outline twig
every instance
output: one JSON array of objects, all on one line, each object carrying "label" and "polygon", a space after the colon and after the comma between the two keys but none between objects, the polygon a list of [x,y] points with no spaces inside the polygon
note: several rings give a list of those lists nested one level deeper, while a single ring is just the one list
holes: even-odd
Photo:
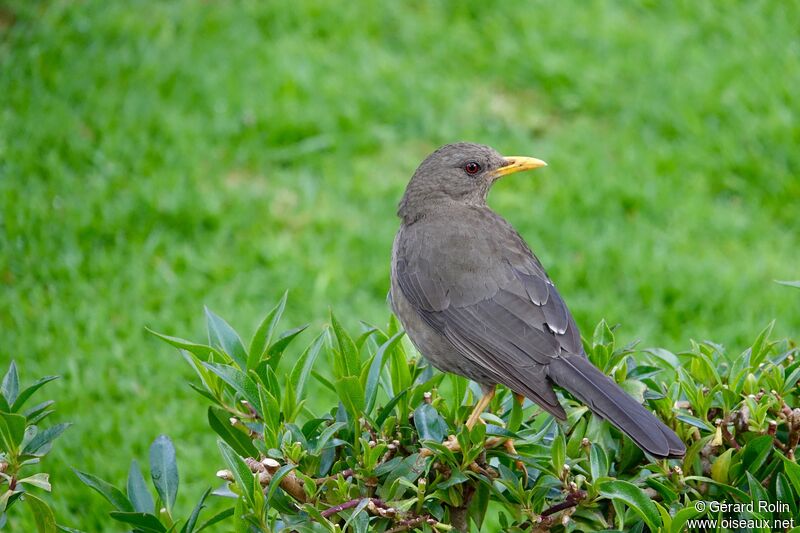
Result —
[{"label": "twig", "polygon": [[741,448],[741,447],[730,432],[727,427],[730,422],[729,420],[730,414],[723,418],[720,424],[721,432],[724,439],[731,447],[737,450]]},{"label": "twig", "polygon": [[321,485],[330,480],[337,479],[341,474],[345,479],[348,477],[354,476],[354,471],[348,468],[342,471],[332,475],[320,478],[315,479],[315,483],[318,485]]},{"label": "twig", "polygon": [[424,523],[426,523],[432,526],[442,525],[435,519],[428,515],[423,515],[401,520],[397,523],[400,524],[388,530],[384,533],[397,533],[406,531]]},{"label": "twig", "polygon": [[[289,494],[296,500],[302,503],[306,503],[306,494],[302,482],[298,479],[293,471],[291,471],[280,480],[280,487]],[[270,479],[281,466],[279,462],[270,458],[266,458],[261,461],[270,477]]]},{"label": "twig", "polygon": [[[254,473],[258,474],[259,483],[265,488],[270,484],[272,477],[280,467],[280,463],[274,459],[266,458],[260,462],[252,458],[246,458],[245,462],[250,470]],[[306,495],[302,483],[294,474],[294,472],[290,472],[280,480],[279,486],[286,492],[296,500],[302,503],[306,503]],[[236,481],[233,475],[229,470],[221,470],[217,472],[217,477],[230,482]]]},{"label": "twig", "polygon": [[570,508],[577,506],[582,500],[586,498],[586,491],[578,490],[568,494],[564,502],[552,506],[542,512],[541,516],[545,517]]},{"label": "twig", "polygon": [[[327,518],[341,511],[356,507],[365,499],[360,498],[351,500],[327,509],[321,512],[322,517]],[[375,498],[370,498],[369,500],[375,507],[385,509],[389,508],[382,500]]]},{"label": "twig", "polygon": [[800,408],[796,408],[791,411],[791,416],[787,417],[787,421],[789,422],[789,432],[787,448],[787,457],[794,462],[795,458],[795,451],[800,441]]}]

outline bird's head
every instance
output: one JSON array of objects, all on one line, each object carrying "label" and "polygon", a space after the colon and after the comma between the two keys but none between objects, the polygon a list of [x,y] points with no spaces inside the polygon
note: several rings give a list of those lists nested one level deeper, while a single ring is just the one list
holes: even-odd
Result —
[{"label": "bird's head", "polygon": [[407,222],[416,220],[429,210],[443,204],[454,202],[475,205],[485,205],[488,192],[494,182],[501,177],[513,173],[545,166],[545,162],[535,158],[518,156],[503,156],[489,146],[471,143],[456,143],[443,146],[428,156],[418,167],[408,185],[398,210],[398,215]]}]

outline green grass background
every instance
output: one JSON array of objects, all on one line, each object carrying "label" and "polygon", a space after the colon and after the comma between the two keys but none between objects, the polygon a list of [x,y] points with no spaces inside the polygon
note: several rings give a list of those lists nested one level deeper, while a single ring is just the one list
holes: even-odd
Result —
[{"label": "green grass background", "polygon": [[690,2],[436,2],[212,1],[15,1],[0,2],[0,367],[16,358],[26,382],[46,373],[64,376],[44,396],[58,398],[58,420],[75,422],[47,460],[59,522],[93,531],[108,530],[105,503],[77,482],[70,464],[122,485],[130,458],[146,461],[148,444],[162,431],[177,442],[184,514],[221,464],[205,420],[205,402],[186,386],[191,372],[175,351],[146,334],[144,326],[190,338],[202,338],[204,303],[248,334],[285,289],[291,290],[285,327],[310,322],[319,331],[330,305],[353,329],[359,319],[383,323],[396,204],[417,162],[440,144],[463,139],[491,144],[504,153],[534,155],[550,162],[547,169],[506,179],[492,193],[490,203],[519,229],[545,264],[586,334],[602,318],[623,324],[622,337],[679,351],[693,339],[713,339],[737,351],[774,317],[779,335],[798,334],[800,294],[772,280],[800,278],[800,148],[800,5],[794,1]]}]

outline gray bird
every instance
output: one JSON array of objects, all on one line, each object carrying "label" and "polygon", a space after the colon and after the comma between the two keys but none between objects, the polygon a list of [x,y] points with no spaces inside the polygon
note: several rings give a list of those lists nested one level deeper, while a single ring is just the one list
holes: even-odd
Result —
[{"label": "gray bird", "polygon": [[492,184],[502,176],[547,165],[542,160],[526,157],[505,157],[486,145],[459,143],[442,146],[426,158],[416,170],[399,205],[398,216],[403,220],[393,245],[390,303],[414,345],[438,369],[467,377],[481,385],[484,394],[466,423],[471,428],[491,401],[497,384],[503,384],[516,394],[529,398],[561,421],[567,417],[553,389],[554,384],[565,389],[630,437],[641,449],[658,458],[684,456],[686,447],[676,434],[593,365],[584,353],[578,328],[559,293],[541,265],[517,231],[485,203]]}]

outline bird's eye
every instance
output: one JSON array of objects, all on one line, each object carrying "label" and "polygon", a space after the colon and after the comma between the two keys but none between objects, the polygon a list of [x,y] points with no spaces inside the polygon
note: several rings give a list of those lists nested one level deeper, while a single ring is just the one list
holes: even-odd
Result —
[{"label": "bird's eye", "polygon": [[466,163],[464,167],[465,172],[468,174],[473,175],[477,173],[481,170],[481,165],[474,161],[469,161],[471,162]]}]

